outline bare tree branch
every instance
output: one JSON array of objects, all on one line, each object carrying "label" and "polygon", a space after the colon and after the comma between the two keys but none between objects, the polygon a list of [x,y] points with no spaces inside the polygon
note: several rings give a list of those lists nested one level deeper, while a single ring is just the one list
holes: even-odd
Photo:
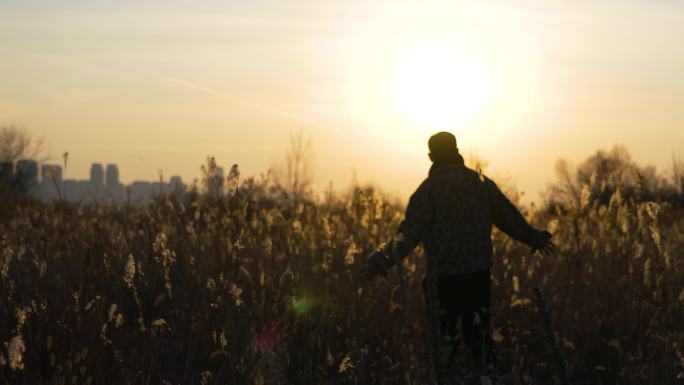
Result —
[{"label": "bare tree branch", "polygon": [[273,172],[273,177],[276,185],[288,193],[292,195],[295,200],[298,200],[310,193],[311,185],[313,181],[313,170],[314,162],[313,151],[310,140],[304,137],[303,131],[290,134],[289,146],[282,166],[275,166]]},{"label": "bare tree branch", "polygon": [[[16,196],[21,196],[27,194],[31,189],[38,172],[37,167],[37,163],[43,161],[43,143],[41,139],[36,140],[32,136],[26,129],[16,126],[6,126],[0,127],[0,188],[8,191]],[[23,160],[31,160],[35,162],[35,169],[26,171],[23,167],[18,167],[18,163]]]}]

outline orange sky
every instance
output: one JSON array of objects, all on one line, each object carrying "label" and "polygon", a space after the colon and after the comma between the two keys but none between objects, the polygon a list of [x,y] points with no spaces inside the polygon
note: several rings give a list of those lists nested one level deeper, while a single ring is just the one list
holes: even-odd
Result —
[{"label": "orange sky", "polygon": [[[69,150],[70,162],[67,177],[86,178],[90,162],[118,163],[123,181],[156,179],[159,168],[167,175],[178,174],[188,181],[197,176],[206,155],[214,155],[226,167],[239,162],[244,174],[258,174],[282,158],[290,132],[302,131],[311,138],[315,148],[317,185],[346,187],[354,169],[360,182],[371,182],[405,198],[427,174],[426,140],[439,124],[455,133],[463,152],[475,151],[490,163],[490,173],[512,179],[532,200],[554,176],[554,162],[561,157],[577,163],[599,149],[624,143],[637,161],[666,168],[674,153],[681,155],[684,131],[684,5],[671,1],[532,1],[468,2],[444,1],[409,2],[317,1],[149,1],[62,1],[4,0],[0,7],[0,125],[19,124],[44,139],[53,160]],[[421,54],[433,61],[425,64],[414,55],[437,43],[454,48],[455,55]],[[482,103],[474,101],[484,82],[477,73],[483,73],[490,85]],[[443,113],[443,122],[419,119]]]}]

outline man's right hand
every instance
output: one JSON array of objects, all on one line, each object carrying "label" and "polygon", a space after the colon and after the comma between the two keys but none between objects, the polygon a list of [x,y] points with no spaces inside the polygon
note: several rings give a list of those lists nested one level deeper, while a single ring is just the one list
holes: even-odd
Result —
[{"label": "man's right hand", "polygon": [[552,234],[546,230],[541,232],[541,234],[537,244],[532,247],[531,251],[533,254],[537,251],[541,252],[545,256],[549,255],[555,251],[555,245],[551,242]]},{"label": "man's right hand", "polygon": [[366,264],[364,268],[360,273],[360,277],[362,281],[370,281],[378,276],[382,276],[387,279],[387,268],[386,255],[381,251],[376,251],[369,256],[367,260]]}]

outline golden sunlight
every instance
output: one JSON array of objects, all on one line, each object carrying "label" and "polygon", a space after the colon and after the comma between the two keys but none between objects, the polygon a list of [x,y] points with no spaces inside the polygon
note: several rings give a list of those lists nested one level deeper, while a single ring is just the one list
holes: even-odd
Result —
[{"label": "golden sunlight", "polygon": [[424,141],[428,134],[443,130],[453,132],[467,143],[492,146],[500,138],[506,138],[506,132],[517,131],[519,137],[527,129],[521,123],[536,101],[538,80],[543,74],[528,56],[530,37],[515,14],[476,4],[463,7],[444,2],[441,7],[383,5],[360,22],[354,36],[349,39],[347,55],[349,67],[345,84],[345,97],[348,102],[348,114],[354,118],[365,135],[372,134],[384,141],[390,140],[393,146],[414,153],[416,141]]},{"label": "golden sunlight", "polygon": [[455,130],[469,123],[480,114],[491,101],[492,91],[492,83],[491,78],[483,66],[453,45],[441,42],[430,42],[408,52],[397,64],[391,86],[391,97],[398,112],[406,117],[413,125],[430,131],[447,130]]}]

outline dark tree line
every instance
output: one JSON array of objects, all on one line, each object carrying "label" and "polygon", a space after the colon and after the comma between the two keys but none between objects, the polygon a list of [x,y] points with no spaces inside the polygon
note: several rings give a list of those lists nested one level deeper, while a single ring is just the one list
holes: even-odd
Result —
[{"label": "dark tree line", "polygon": [[617,146],[609,151],[600,150],[572,170],[566,161],[560,159],[556,165],[557,180],[548,187],[544,195],[544,207],[548,210],[553,211],[574,206],[591,205],[595,204],[604,205],[608,204],[612,196],[618,191],[624,199],[639,202],[654,201],[668,204],[676,208],[684,207],[684,162],[673,156],[672,171],[666,174],[659,173],[654,166],[642,166],[633,161],[627,149],[621,146]]}]

